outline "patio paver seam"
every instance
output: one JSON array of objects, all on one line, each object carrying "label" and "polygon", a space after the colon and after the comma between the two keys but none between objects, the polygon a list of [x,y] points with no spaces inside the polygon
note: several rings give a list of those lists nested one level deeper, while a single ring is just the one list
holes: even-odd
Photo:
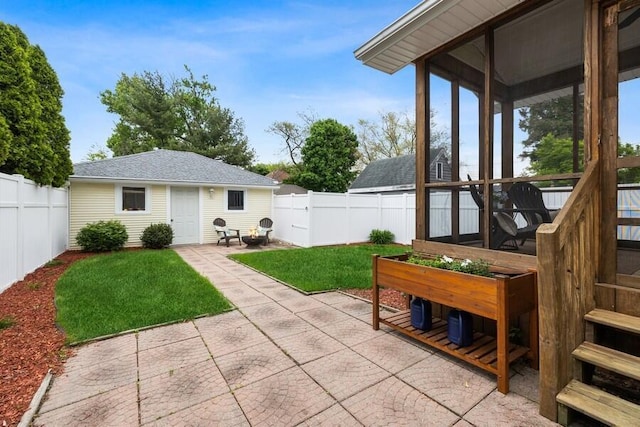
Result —
[{"label": "patio paver seam", "polygon": [[138,339],[139,337],[139,333],[135,331],[136,351],[136,369],[137,375],[136,388],[137,404],[137,408],[138,426],[142,426],[141,395],[141,385],[140,372],[139,349],[139,343]]}]

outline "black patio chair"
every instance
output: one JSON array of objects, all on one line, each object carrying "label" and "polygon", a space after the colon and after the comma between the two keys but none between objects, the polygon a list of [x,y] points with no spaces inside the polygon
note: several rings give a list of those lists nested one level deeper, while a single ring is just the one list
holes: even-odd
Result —
[{"label": "black patio chair", "polygon": [[216,218],[213,222],[214,228],[218,236],[218,240],[217,245],[223,240],[226,242],[226,246],[229,247],[230,240],[238,238],[239,244],[242,244],[240,236],[239,229],[234,229],[228,228],[224,219],[220,218]]},{"label": "black patio chair", "polygon": [[[511,242],[507,247],[511,249],[518,249],[518,245],[517,240],[521,240],[522,244],[526,239],[534,237],[537,226],[527,226],[519,228],[511,215],[504,211],[502,212],[494,212],[492,220],[492,228],[491,249],[499,249]],[[469,186],[472,198],[482,213],[484,210],[484,202],[483,197],[479,192],[475,184],[470,184]],[[472,181],[471,176],[467,175],[469,181]]]},{"label": "black patio chair", "polygon": [[272,230],[273,222],[270,218],[265,217],[260,220],[259,223],[258,231],[259,235],[264,235],[265,237],[264,245],[267,245],[269,242],[269,234]]},{"label": "black patio chair", "polygon": [[508,191],[508,195],[525,219],[528,225],[534,225],[544,223],[550,223],[554,220],[551,211],[547,209],[544,203],[541,190],[532,184],[527,182],[519,182],[513,184]]}]

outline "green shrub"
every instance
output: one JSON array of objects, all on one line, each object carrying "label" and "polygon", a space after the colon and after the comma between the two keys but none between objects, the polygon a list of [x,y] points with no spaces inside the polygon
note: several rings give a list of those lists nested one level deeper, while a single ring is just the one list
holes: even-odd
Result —
[{"label": "green shrub", "polygon": [[100,221],[88,224],[80,230],[76,238],[77,243],[84,251],[97,252],[114,251],[122,249],[128,238],[128,234],[124,225],[119,220],[112,220],[110,221]]},{"label": "green shrub", "polygon": [[170,225],[162,223],[157,224],[152,224],[145,228],[140,238],[145,248],[156,249],[166,248],[172,243],[174,235],[173,231]]},{"label": "green shrub", "polygon": [[376,244],[390,244],[394,242],[395,235],[389,230],[385,230],[373,229],[370,233],[369,238],[370,242]]}]

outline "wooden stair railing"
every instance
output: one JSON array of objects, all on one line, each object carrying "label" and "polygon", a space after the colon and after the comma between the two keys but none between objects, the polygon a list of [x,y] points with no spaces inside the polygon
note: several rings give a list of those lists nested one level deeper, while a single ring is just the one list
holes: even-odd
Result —
[{"label": "wooden stair railing", "polygon": [[594,297],[598,247],[598,230],[597,217],[599,202],[599,160],[590,163],[560,213],[551,224],[544,224],[539,227],[536,236],[536,250],[537,256],[540,351],[540,414],[552,420],[557,420],[556,396],[573,378],[581,378],[581,365],[572,356],[572,352],[585,340],[584,315],[595,308]]}]

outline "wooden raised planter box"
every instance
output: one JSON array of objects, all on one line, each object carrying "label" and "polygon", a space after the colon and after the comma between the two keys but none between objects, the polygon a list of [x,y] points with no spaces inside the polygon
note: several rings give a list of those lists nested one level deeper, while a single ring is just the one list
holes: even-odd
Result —
[{"label": "wooden raised planter box", "polygon": [[[538,367],[538,327],[536,278],[535,272],[519,272],[511,271],[507,274],[497,274],[492,278],[406,263],[407,255],[384,257],[373,255],[373,329],[378,330],[380,322],[413,338],[497,375],[498,390],[505,394],[509,392],[509,364],[524,356],[528,356],[534,369]],[[497,333],[495,338],[475,331],[473,345],[460,347],[450,342],[447,337],[447,324],[445,320],[433,318],[432,330],[424,331],[411,326],[409,309],[384,318],[379,315],[379,291],[380,287],[392,289],[450,307],[466,311],[476,315],[495,320]],[[529,313],[529,348],[509,343],[509,317]]]}]

